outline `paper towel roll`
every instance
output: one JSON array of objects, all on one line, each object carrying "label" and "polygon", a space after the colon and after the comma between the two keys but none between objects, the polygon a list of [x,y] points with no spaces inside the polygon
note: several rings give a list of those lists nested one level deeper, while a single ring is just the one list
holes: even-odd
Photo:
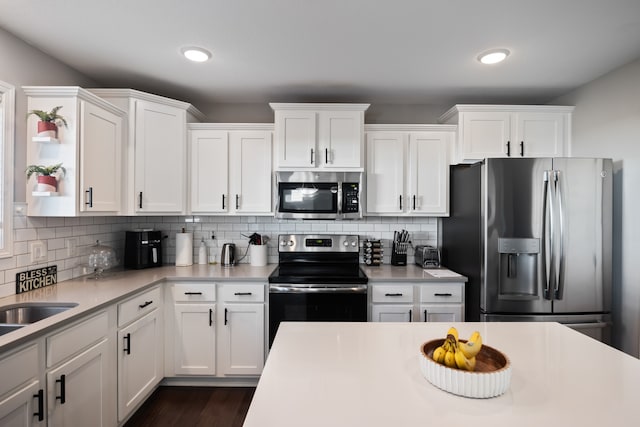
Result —
[{"label": "paper towel roll", "polygon": [[193,233],[176,233],[176,266],[191,266],[193,263]]}]

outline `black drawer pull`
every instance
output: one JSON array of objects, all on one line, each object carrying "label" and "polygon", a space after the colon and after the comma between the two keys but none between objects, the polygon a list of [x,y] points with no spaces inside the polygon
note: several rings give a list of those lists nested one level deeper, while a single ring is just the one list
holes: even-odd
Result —
[{"label": "black drawer pull", "polygon": [[409,322],[412,322],[412,309],[410,309],[409,312]]},{"label": "black drawer pull", "polygon": [[252,292],[235,292],[234,295],[237,296],[248,296],[252,295]]},{"label": "black drawer pull", "polygon": [[524,143],[522,140],[520,143],[520,156],[523,157],[524,157]]},{"label": "black drawer pull", "polygon": [[507,141],[507,157],[510,157],[511,156],[510,141]]},{"label": "black drawer pull", "polygon": [[434,296],[447,297],[449,297],[454,296],[450,293],[434,293]]},{"label": "black drawer pull", "polygon": [[129,333],[123,337],[123,341],[126,342],[126,347],[124,344],[123,347],[124,347],[123,350],[125,353],[129,355],[131,351],[130,340],[131,342],[131,334]]},{"label": "black drawer pull", "polygon": [[44,393],[43,389],[39,389],[37,394],[33,395],[34,398],[38,399],[38,405],[37,403],[38,411],[39,412],[36,412],[32,415],[38,417],[38,421],[43,421],[44,419]]},{"label": "black drawer pull", "polygon": [[56,396],[56,400],[60,400],[61,404],[65,404],[66,400],[65,379],[66,379],[65,374],[61,375],[59,380],[56,380],[56,383],[60,383],[60,396]]},{"label": "black drawer pull", "polygon": [[385,293],[385,296],[390,297],[394,297],[403,296],[403,293]]},{"label": "black drawer pull", "polygon": [[93,189],[92,187],[88,187],[90,188],[84,192],[88,194],[88,202],[85,202],[85,206],[86,205],[90,208],[94,207],[93,206]]},{"label": "black drawer pull", "polygon": [[229,309],[225,308],[224,317],[224,325],[227,325],[228,321],[227,314],[228,316],[228,310]]},{"label": "black drawer pull", "polygon": [[202,295],[202,292],[184,292],[185,295]]},{"label": "black drawer pull", "polygon": [[140,310],[141,309],[146,307],[152,304],[153,303],[152,299],[151,301],[146,301],[142,304],[139,305]]},{"label": "black drawer pull", "polygon": [[209,309],[209,326],[212,326],[213,324],[213,309]]},{"label": "black drawer pull", "polygon": [[224,211],[225,207],[225,194],[222,194],[222,208]]},{"label": "black drawer pull", "polygon": [[139,192],[139,208],[142,209],[143,192]]},{"label": "black drawer pull", "polygon": [[425,308],[424,313],[424,322],[427,322],[427,311]]}]

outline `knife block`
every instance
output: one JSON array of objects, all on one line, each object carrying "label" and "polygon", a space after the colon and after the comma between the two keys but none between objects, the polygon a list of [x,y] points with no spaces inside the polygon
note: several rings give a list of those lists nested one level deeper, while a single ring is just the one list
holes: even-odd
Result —
[{"label": "knife block", "polygon": [[400,266],[407,266],[407,253],[408,243],[401,243],[394,241],[392,245],[391,265]]}]

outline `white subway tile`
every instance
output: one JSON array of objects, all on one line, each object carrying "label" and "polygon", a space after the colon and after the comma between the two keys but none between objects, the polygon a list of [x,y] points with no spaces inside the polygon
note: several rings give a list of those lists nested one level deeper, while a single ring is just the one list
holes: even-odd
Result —
[{"label": "white subway tile", "polygon": [[20,241],[38,240],[37,239],[37,233],[36,229],[32,228],[27,228],[25,229],[18,229],[14,230],[15,234],[14,235],[14,240],[19,242]]}]

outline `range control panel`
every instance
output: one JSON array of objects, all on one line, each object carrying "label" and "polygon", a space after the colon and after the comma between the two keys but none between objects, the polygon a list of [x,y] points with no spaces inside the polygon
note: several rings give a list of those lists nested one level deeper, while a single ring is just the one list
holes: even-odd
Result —
[{"label": "range control panel", "polygon": [[279,235],[278,240],[278,248],[279,252],[359,252],[359,235],[317,235],[291,234],[289,235]]}]

